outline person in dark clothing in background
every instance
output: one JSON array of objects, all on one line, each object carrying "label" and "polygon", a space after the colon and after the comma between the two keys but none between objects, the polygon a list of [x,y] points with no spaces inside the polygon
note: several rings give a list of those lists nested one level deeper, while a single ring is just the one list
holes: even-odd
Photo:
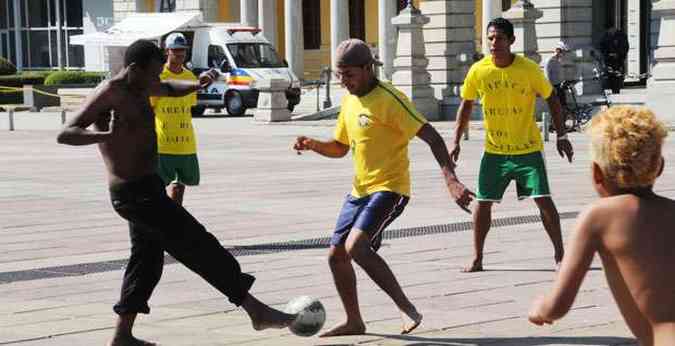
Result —
[{"label": "person in dark clothing in background", "polygon": [[614,27],[607,30],[603,35],[599,43],[598,48],[602,54],[608,73],[606,80],[606,85],[602,85],[606,89],[611,89],[613,93],[619,93],[623,86],[625,74],[625,63],[629,49],[629,45],[627,35],[619,28]]}]

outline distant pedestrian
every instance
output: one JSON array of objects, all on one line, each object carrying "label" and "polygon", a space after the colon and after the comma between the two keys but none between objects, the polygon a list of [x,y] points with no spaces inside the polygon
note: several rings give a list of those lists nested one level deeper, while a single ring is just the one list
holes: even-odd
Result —
[{"label": "distant pedestrian", "polygon": [[608,84],[605,88],[611,89],[613,93],[618,94],[623,86],[625,75],[625,64],[629,50],[629,44],[627,35],[620,28],[614,27],[607,30],[603,35],[599,43],[598,47],[603,56],[605,65],[610,69],[606,79]]},{"label": "distant pedestrian", "polygon": [[564,110],[566,110],[566,91],[563,87],[563,82],[565,82],[563,63],[563,59],[565,55],[569,50],[568,46],[561,40],[555,47],[553,55],[545,62],[544,67],[545,76],[553,86]]}]

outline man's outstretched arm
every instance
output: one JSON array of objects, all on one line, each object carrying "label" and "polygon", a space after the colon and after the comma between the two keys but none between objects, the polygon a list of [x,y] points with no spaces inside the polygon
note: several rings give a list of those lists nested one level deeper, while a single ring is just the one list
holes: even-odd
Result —
[{"label": "man's outstretched arm", "polygon": [[[68,120],[60,132],[57,137],[57,142],[62,144],[75,145],[86,145],[104,142],[113,137],[113,126],[108,124],[111,120],[111,114],[113,93],[109,83],[100,88],[96,89],[92,95],[88,97],[83,106],[72,119]],[[102,122],[106,123],[108,127],[108,131],[99,131],[87,129],[93,122]]]},{"label": "man's outstretched arm", "polygon": [[218,79],[219,74],[216,70],[212,69],[201,74],[200,75],[198,81],[182,81],[176,80],[158,81],[150,86],[150,96],[158,96],[181,97],[202,89],[206,87]]},{"label": "man's outstretched arm", "polygon": [[597,207],[592,206],[581,214],[578,218],[574,233],[562,262],[553,290],[549,293],[536,299],[533,303],[529,313],[529,321],[537,325],[550,324],[554,321],[563,317],[570,310],[585,276],[592,262],[595,253],[599,247],[599,241],[595,229],[598,219],[602,218],[599,214]]},{"label": "man's outstretched arm", "polygon": [[444,140],[431,124],[425,123],[420,129],[417,134],[418,137],[428,144],[436,160],[441,168],[448,190],[452,197],[461,209],[469,212],[468,207],[474,196],[474,193],[467,189],[458,179],[455,173],[455,164],[451,159]]},{"label": "man's outstretched arm", "polygon": [[349,146],[346,145],[336,140],[327,141],[323,141],[303,136],[298,136],[292,148],[299,154],[303,151],[311,150],[323,156],[334,158],[340,158],[345,156],[349,151]]},{"label": "man's outstretched arm", "polygon": [[450,156],[453,162],[458,162],[461,148],[460,144],[461,137],[466,131],[469,125],[469,121],[473,108],[473,101],[471,100],[462,99],[459,107],[457,113],[455,130],[453,140],[453,147],[451,151]]}]

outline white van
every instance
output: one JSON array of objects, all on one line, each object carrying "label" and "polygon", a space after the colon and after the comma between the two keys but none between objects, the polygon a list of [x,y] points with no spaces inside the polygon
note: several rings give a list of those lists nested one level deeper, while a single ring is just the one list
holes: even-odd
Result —
[{"label": "white van", "polygon": [[204,113],[205,108],[225,108],[230,115],[237,116],[243,115],[248,108],[256,108],[259,92],[255,87],[256,81],[272,79],[284,79],[290,84],[286,92],[288,107],[291,111],[300,101],[300,81],[288,67],[286,62],[279,57],[275,49],[257,28],[245,27],[238,23],[204,23],[200,12],[179,12],[177,13],[139,13],[131,14],[105,32],[72,36],[69,44],[82,45],[92,45],[108,48],[108,65],[120,65],[123,49],[134,41],[141,38],[155,40],[159,45],[163,45],[165,37],[172,32],[180,32],[184,34],[191,48],[186,59],[188,67],[197,75],[206,69],[217,68],[221,73],[222,78],[198,94],[198,104],[193,110],[193,114],[200,115]]},{"label": "white van", "polygon": [[256,81],[274,79],[283,79],[289,82],[289,88],[285,91],[288,102],[288,109],[292,111],[295,106],[300,102],[300,81],[291,71],[284,60],[279,57],[274,48],[260,32],[261,29],[242,27],[238,24],[214,24],[203,27],[189,28],[179,31],[183,33],[192,47],[191,54],[188,58],[189,64],[196,75],[206,69],[213,68],[219,69],[222,74],[223,78],[209,86],[208,90],[198,93],[198,105],[195,109],[195,114],[203,113],[205,107],[223,107],[227,109],[228,114],[235,116],[243,115],[248,108],[257,108],[258,91],[255,87]]}]

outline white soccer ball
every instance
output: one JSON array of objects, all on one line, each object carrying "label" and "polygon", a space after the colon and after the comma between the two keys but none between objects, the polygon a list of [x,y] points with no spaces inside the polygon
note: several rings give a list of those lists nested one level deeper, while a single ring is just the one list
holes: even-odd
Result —
[{"label": "white soccer ball", "polygon": [[309,337],[317,333],[323,326],[325,322],[326,316],[325,310],[321,302],[317,299],[307,296],[302,296],[294,298],[288,302],[284,311],[290,314],[298,314],[297,317],[289,327],[292,333],[299,336]]}]

